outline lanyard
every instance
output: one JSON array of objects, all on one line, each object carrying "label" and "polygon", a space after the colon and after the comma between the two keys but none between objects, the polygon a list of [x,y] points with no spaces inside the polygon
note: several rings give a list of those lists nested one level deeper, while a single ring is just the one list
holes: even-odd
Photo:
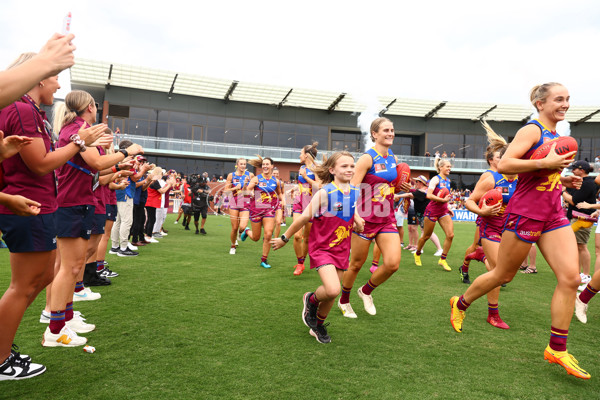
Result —
[{"label": "lanyard", "polygon": [[[38,104],[32,99],[30,95],[26,94],[23,97],[32,107],[36,112],[37,110],[38,115],[43,122],[44,131],[48,136],[50,140],[50,150],[51,152],[55,150],[54,145],[52,134],[52,128],[50,124],[46,119],[42,118],[42,111]],[[37,121],[35,117],[34,118],[37,126]],[[38,126],[38,130],[41,131],[41,130]]]},{"label": "lanyard", "polygon": [[[42,117],[42,110],[32,98],[29,94],[24,94],[23,97],[30,105],[32,108],[34,116],[34,121],[36,121],[36,127],[37,125],[37,120],[35,116],[36,111],[40,119],[42,119],[44,131],[48,136],[50,143],[50,152],[53,152],[55,150],[54,146],[54,142],[52,136],[52,128],[48,121]],[[58,181],[55,170],[52,171],[55,185],[55,195],[58,196]],[[38,131],[42,132],[38,125]]]},{"label": "lanyard", "polygon": [[94,174],[89,170],[76,164],[69,160],[68,162],[67,160],[67,164],[81,171],[82,172],[91,176],[92,176],[96,175]]}]

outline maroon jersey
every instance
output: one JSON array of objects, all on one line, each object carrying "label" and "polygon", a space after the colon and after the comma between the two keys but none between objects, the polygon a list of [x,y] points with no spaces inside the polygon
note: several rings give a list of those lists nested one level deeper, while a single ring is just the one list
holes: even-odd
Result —
[{"label": "maroon jersey", "polygon": [[[549,176],[541,177],[535,175],[529,172],[520,173],[516,189],[504,213],[512,213],[527,217],[535,220],[544,221],[548,221],[564,215],[562,208],[561,201],[562,185],[560,179],[560,173],[555,173]],[[558,134],[547,129],[537,120],[532,120],[527,124],[534,124],[539,127],[542,133],[539,141],[520,158],[528,161],[534,151],[545,142],[558,137]]]},{"label": "maroon jersey", "polygon": [[[53,172],[40,177],[29,169],[19,154],[2,161],[1,166],[4,172],[4,181],[6,186],[1,192],[12,195],[20,195],[41,203],[40,214],[50,214],[56,211],[57,207],[56,196],[56,185],[55,176]],[[46,114],[26,94],[21,100],[10,105],[0,111],[0,128],[6,137],[13,135],[27,136],[33,138],[42,138],[46,153],[52,151],[52,145],[51,134],[46,127],[47,121]],[[0,214],[12,214],[12,210],[0,204]]]}]

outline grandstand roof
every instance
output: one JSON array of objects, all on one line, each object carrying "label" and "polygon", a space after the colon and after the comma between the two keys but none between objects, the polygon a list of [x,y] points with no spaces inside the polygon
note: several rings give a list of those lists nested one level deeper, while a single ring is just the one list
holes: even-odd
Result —
[{"label": "grandstand roof", "polygon": [[[213,78],[142,67],[131,66],[86,59],[77,59],[75,64],[71,69],[71,83],[104,87],[112,85],[116,86],[163,92],[169,95],[178,94],[219,99],[226,101],[248,102],[273,105],[278,108],[285,107],[294,107],[315,109],[328,111],[363,112],[368,106],[365,102],[346,93],[260,84]],[[495,121],[522,121],[528,119],[533,109],[529,106],[483,103],[466,103],[460,102],[410,99],[388,96],[378,97],[379,102],[383,105],[380,114],[429,118],[443,118],[475,120],[484,118]],[[567,114],[567,120],[572,123],[600,122],[600,107],[571,107]]]}]

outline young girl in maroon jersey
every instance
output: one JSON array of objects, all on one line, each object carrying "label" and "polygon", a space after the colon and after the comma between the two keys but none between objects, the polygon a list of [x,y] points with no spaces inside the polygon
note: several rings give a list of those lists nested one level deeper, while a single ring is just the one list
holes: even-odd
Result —
[{"label": "young girl in maroon jersey", "polygon": [[[569,166],[571,158],[576,152],[559,155],[552,148],[544,159],[529,159],[534,151],[546,141],[557,138],[556,127],[558,122],[564,120],[570,98],[568,90],[558,83],[548,83],[533,88],[530,97],[539,114],[539,119],[531,121],[518,131],[498,165],[498,172],[505,174],[519,174],[519,183],[505,212],[504,225],[496,267],[476,279],[462,296],[455,296],[450,299],[451,311],[451,323],[456,332],[461,332],[466,309],[472,302],[500,285],[511,281],[531,248],[531,243],[536,243],[556,276],[557,284],[551,303],[551,322],[550,342],[544,353],[544,359],[563,366],[569,374],[587,380],[591,376],[578,366],[577,360],[567,352],[566,347],[569,326],[572,318],[577,288],[580,281],[576,239],[561,205],[561,193],[564,186],[576,187],[581,185],[581,177],[561,177],[560,170]],[[557,170],[548,176],[539,176],[533,173],[542,169]]]},{"label": "young girl in maroon jersey", "polygon": [[350,184],[355,168],[354,159],[349,152],[336,152],[322,165],[312,169],[324,185],[314,196],[309,204],[282,236],[271,241],[274,249],[278,249],[284,246],[292,235],[301,230],[309,221],[313,220],[309,243],[310,267],[318,271],[322,284],[313,292],[304,293],[302,320],[310,329],[310,334],[321,343],[329,343],[331,340],[324,323],[341,289],[340,281],[349,264],[350,242],[351,230],[362,232],[364,225],[364,220],[354,213],[358,196],[358,188]]}]

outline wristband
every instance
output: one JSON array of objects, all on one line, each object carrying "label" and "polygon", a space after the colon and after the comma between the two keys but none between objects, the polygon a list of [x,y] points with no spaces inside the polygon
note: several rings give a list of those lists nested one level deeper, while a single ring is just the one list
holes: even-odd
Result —
[{"label": "wristband", "polygon": [[74,134],[70,136],[69,140],[80,147],[80,152],[84,152],[86,149],[85,143],[80,137],[78,134]]},{"label": "wristband", "polygon": [[114,167],[111,167],[111,171],[114,173],[117,173],[118,171],[117,167],[116,166],[112,166]]},{"label": "wristband", "polygon": [[280,238],[282,238],[280,239],[286,243],[290,242],[289,241],[289,238],[286,237],[285,234],[282,234]]},{"label": "wristband", "polygon": [[119,149],[118,152],[122,153],[124,156],[124,158],[128,157],[129,154],[128,154],[127,150],[123,149]]}]

